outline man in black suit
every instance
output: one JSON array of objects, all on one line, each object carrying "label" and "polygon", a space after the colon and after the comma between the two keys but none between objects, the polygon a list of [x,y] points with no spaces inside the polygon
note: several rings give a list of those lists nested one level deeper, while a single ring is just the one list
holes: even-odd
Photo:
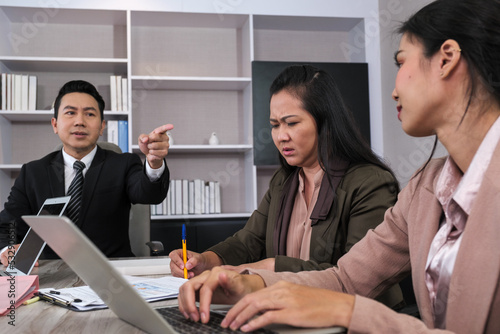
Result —
[{"label": "man in black suit", "polygon": [[[20,174],[17,178],[2,212],[0,212],[0,248],[19,243],[27,231],[29,226],[19,217],[36,214],[46,198],[65,196],[76,172],[73,168],[74,160],[79,160],[85,164],[81,207],[78,218],[74,222],[96,245],[107,257],[133,256],[128,233],[129,229],[129,214],[131,203],[156,204],[161,203],[167,195],[169,180],[169,172],[164,159],[168,153],[169,145],[167,131],[174,127],[170,124],[161,126],[152,131],[149,135],[141,134],[138,139],[140,150],[147,156],[144,165],[137,155],[129,153],[120,154],[99,148],[97,141],[105,129],[105,121],[103,117],[104,101],[93,85],[84,81],[70,81],[61,88],[54,104],[54,116],[51,121],[54,132],[58,135],[63,144],[63,150],[53,152],[40,159],[23,165]],[[12,255],[12,246],[1,253],[1,263],[8,265],[8,255]],[[49,249],[44,256],[50,258],[54,255]]]}]

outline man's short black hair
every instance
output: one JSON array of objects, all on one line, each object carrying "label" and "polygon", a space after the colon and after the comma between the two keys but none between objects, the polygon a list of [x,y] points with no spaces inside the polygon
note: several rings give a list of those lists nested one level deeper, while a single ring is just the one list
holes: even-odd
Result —
[{"label": "man's short black hair", "polygon": [[60,106],[61,100],[63,96],[67,94],[76,92],[81,93],[85,93],[93,97],[97,101],[100,113],[101,119],[102,121],[104,118],[104,111],[105,103],[102,97],[97,90],[94,85],[88,82],[81,80],[73,80],[75,81],[70,81],[63,85],[59,91],[58,95],[55,100],[54,105],[54,118],[58,118],[58,110]]}]

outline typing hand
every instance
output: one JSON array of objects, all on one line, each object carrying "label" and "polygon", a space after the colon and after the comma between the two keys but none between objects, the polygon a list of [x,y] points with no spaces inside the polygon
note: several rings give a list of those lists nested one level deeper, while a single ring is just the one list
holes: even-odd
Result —
[{"label": "typing hand", "polygon": [[169,147],[169,139],[166,132],[174,128],[173,124],[165,124],[153,130],[149,135],[141,134],[138,139],[139,149],[140,147],[141,152],[145,154],[148,162],[151,168],[156,169],[160,168],[163,163],[163,159],[167,156]]},{"label": "typing hand", "polygon": [[[221,267],[216,267],[210,271],[206,271],[183,284],[180,289],[178,298],[179,304],[179,308],[186,318],[195,321],[201,321],[206,324],[209,320],[210,305],[212,302],[218,304],[233,304],[249,293],[264,288],[264,283],[261,277],[256,275],[242,275],[232,271],[223,270]],[[196,296],[199,295],[199,312],[196,306]]]},{"label": "typing hand", "polygon": [[355,296],[328,290],[303,286],[283,281],[281,281],[271,286],[245,296],[227,313],[220,326],[234,330],[239,329],[246,331],[251,331],[275,323],[286,324],[298,327],[322,327],[339,326],[348,327],[350,322],[354,305]]}]

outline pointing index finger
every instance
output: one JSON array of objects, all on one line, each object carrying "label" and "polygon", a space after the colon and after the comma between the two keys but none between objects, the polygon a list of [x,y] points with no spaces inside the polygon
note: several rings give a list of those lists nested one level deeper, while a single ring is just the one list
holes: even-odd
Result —
[{"label": "pointing index finger", "polygon": [[159,133],[157,134],[166,133],[168,131],[173,129],[175,127],[171,124],[165,124],[161,126],[156,128],[157,129],[153,130],[153,133]]}]

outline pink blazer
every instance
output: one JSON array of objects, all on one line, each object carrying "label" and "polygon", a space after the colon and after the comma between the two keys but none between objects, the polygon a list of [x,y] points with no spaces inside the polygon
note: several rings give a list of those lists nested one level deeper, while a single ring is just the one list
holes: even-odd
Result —
[{"label": "pink blazer", "polygon": [[[338,267],[315,272],[287,273],[277,273],[258,271],[268,286],[282,279],[297,283],[356,294],[355,307],[348,333],[434,333],[431,303],[425,283],[425,266],[431,242],[438,230],[442,209],[434,194],[434,186],[446,159],[442,158],[431,161],[424,171],[410,181],[408,185],[402,190],[394,207],[387,210],[383,223],[369,233],[338,261]],[[500,143],[496,148],[466,225],[451,280],[447,306],[447,316],[446,329],[451,333],[500,333]],[[398,313],[371,299],[387,288],[407,275],[410,271],[422,320]]]}]

